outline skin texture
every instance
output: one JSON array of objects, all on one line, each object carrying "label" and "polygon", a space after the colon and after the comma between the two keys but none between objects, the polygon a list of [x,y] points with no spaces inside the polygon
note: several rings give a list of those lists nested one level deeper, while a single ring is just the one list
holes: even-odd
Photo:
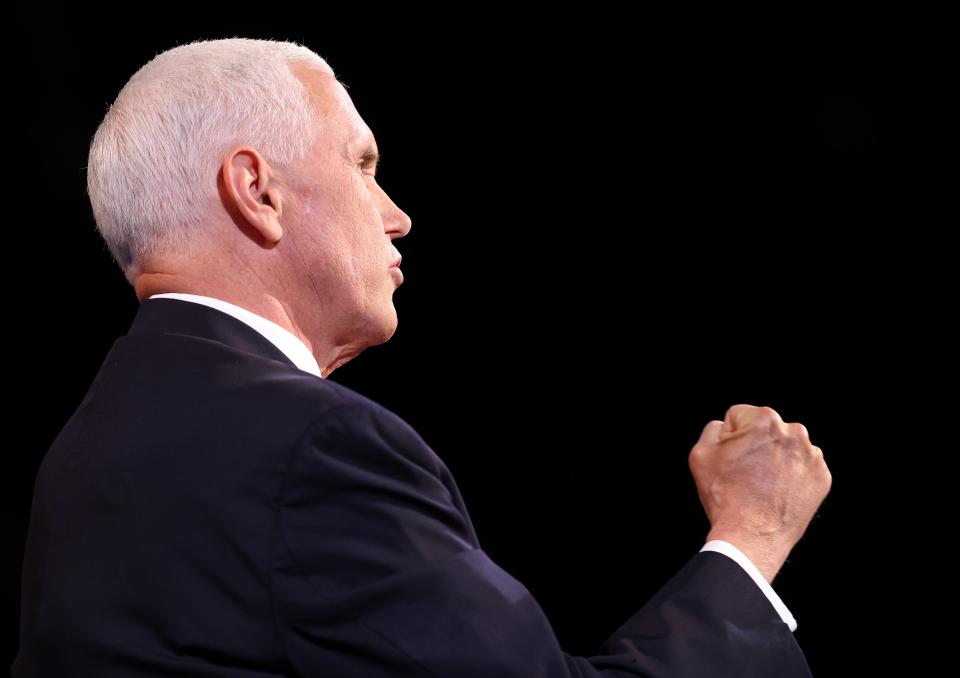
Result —
[{"label": "skin texture", "polygon": [[739,404],[729,408],[723,421],[715,420],[708,423],[690,453],[688,459],[701,502],[712,526],[707,538],[727,541],[743,551],[771,584],[792,549],[801,537],[832,486],[832,476],[825,462],[822,450],[811,443],[806,427],[798,423],[785,423],[773,408]]},{"label": "skin texture", "polygon": [[309,89],[321,128],[304,163],[285,172],[271,165],[254,147],[239,144],[227,153],[216,177],[219,201],[187,257],[156,257],[146,261],[133,286],[140,302],[156,293],[177,292],[213,296],[249,310],[280,325],[301,339],[316,358],[324,377],[372,345],[384,343],[395,333],[398,319],[391,295],[403,280],[391,266],[401,255],[392,242],[410,232],[411,220],[376,183],[374,162],[361,160],[365,152],[377,152],[374,135],[360,117],[346,91],[328,67],[298,64],[290,68]]}]

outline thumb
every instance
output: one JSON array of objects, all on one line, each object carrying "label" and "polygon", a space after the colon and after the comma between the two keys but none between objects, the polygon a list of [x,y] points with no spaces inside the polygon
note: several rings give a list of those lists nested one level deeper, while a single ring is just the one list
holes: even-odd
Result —
[{"label": "thumb", "polygon": [[722,436],[739,431],[749,426],[752,421],[756,418],[761,408],[759,407],[747,404],[737,404],[730,407],[726,412],[722,427],[718,433]]},{"label": "thumb", "polygon": [[697,443],[698,446],[714,446],[720,443],[720,439],[719,433],[724,422],[717,420],[711,420],[705,426]]}]

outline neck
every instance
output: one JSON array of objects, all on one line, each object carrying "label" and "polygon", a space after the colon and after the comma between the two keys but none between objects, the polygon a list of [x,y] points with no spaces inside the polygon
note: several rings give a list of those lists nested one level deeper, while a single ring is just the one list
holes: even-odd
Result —
[{"label": "neck", "polygon": [[322,327],[312,331],[298,323],[298,317],[291,304],[263,290],[225,289],[203,281],[189,280],[179,275],[159,273],[148,273],[138,277],[134,285],[137,298],[141,303],[152,295],[164,293],[175,293],[192,294],[211,297],[236,305],[271,321],[295,335],[313,354],[325,378],[337,368],[350,360],[363,350],[353,346],[339,345],[333,337],[321,335]]}]

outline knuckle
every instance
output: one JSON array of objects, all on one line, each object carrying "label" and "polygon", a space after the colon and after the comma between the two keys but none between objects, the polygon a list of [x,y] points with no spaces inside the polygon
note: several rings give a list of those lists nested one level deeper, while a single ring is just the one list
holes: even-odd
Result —
[{"label": "knuckle", "polygon": [[778,430],[783,425],[783,421],[777,412],[772,408],[768,406],[760,407],[756,418],[757,423],[771,430],[771,431]]},{"label": "knuckle", "polygon": [[786,425],[791,434],[803,440],[809,440],[809,433],[807,428],[801,423],[797,422],[793,422]]},{"label": "knuckle", "polygon": [[767,437],[770,441],[778,445],[781,445],[789,449],[795,449],[797,446],[793,438],[786,432],[775,422],[770,424],[768,431]]},{"label": "knuckle", "polygon": [[789,432],[774,411],[773,414],[764,413],[762,418],[758,419],[759,428],[771,439],[775,441],[779,441],[789,437]]},{"label": "knuckle", "polygon": [[763,406],[759,408],[758,415],[765,419],[774,420],[779,416],[777,412],[772,408],[768,406]]}]

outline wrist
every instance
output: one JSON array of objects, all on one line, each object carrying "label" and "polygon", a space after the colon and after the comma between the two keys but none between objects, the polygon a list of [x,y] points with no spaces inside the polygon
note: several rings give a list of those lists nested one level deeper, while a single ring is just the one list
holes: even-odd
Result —
[{"label": "wrist", "polygon": [[766,581],[771,584],[785,561],[790,549],[779,540],[775,540],[768,537],[761,538],[739,531],[733,531],[718,529],[713,529],[708,533],[706,541],[720,540],[730,543],[739,550],[753,563],[763,576]]}]

